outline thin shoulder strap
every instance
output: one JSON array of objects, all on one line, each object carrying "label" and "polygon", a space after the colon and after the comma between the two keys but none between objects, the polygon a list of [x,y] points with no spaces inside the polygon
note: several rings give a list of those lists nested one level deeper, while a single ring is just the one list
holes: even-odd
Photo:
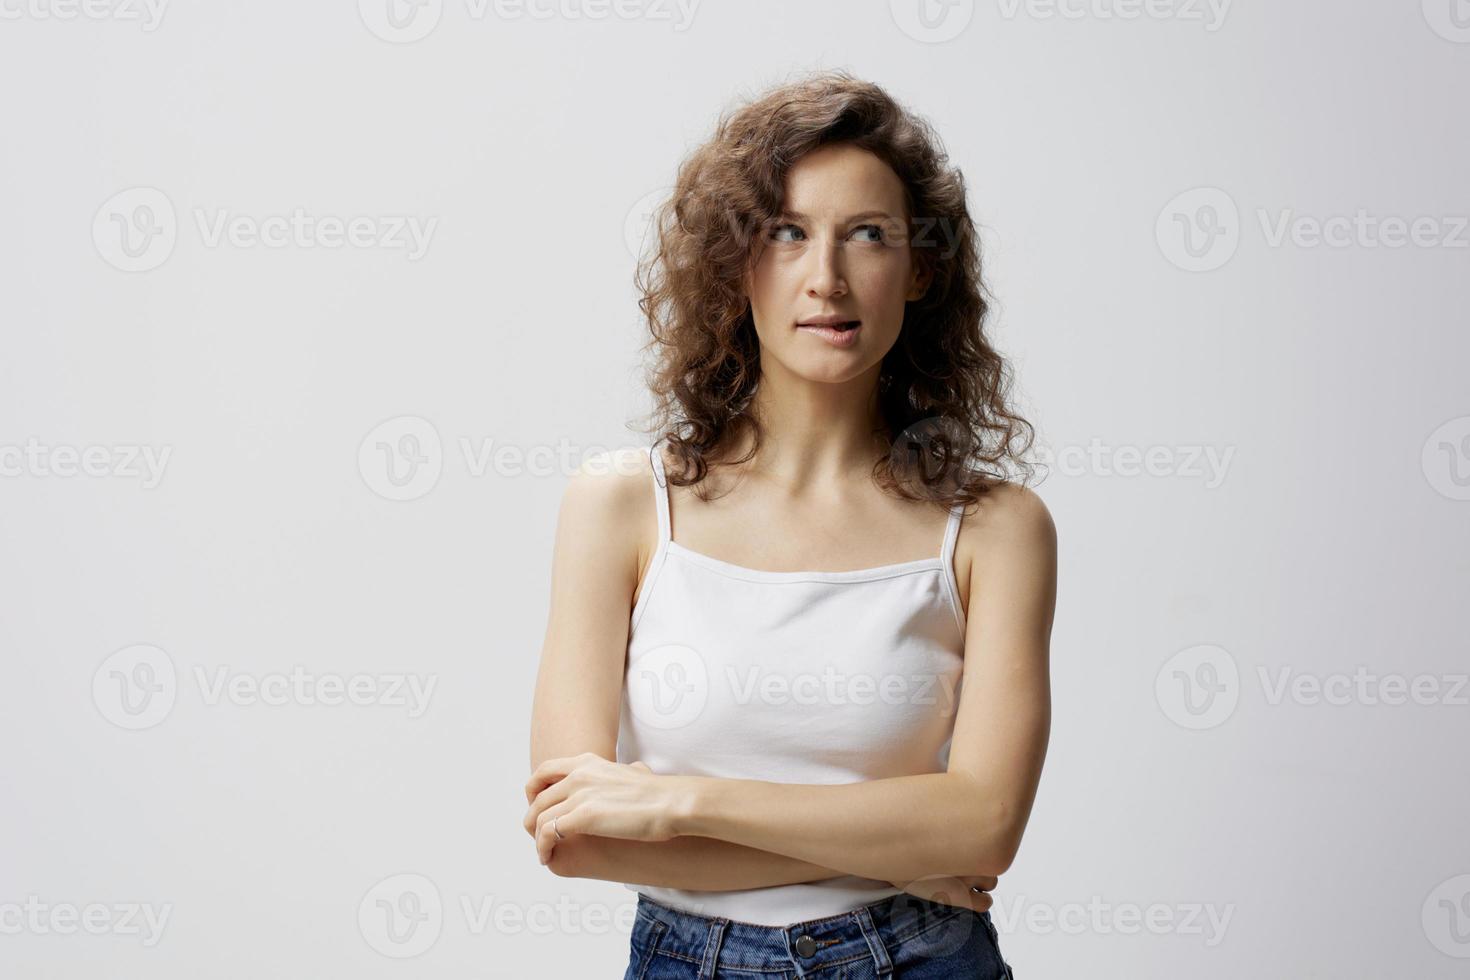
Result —
[{"label": "thin shoulder strap", "polygon": [[953,558],[959,529],[964,510],[964,503],[958,503],[951,507],[941,550],[940,558],[947,568],[952,566]]},{"label": "thin shoulder strap", "polygon": [[654,488],[660,536],[659,540],[660,546],[671,539],[671,525],[668,492],[661,452],[658,441],[647,447],[654,474]]}]

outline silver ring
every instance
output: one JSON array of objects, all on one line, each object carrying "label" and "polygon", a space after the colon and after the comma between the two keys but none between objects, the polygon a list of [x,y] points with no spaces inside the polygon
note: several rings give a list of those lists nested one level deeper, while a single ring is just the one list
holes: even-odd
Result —
[{"label": "silver ring", "polygon": [[558,840],[564,840],[565,838],[560,832],[557,826],[557,818],[554,818],[552,822],[554,832]]}]

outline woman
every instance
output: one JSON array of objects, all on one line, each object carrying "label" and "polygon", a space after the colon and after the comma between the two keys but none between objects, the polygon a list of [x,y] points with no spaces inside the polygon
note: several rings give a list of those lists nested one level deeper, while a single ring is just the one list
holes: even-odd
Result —
[{"label": "woman", "polygon": [[1005,405],[1011,372],[986,339],[977,240],[959,171],[950,168],[930,129],[878,88],[838,70],[775,89],[722,118],[714,137],[687,160],[657,221],[658,245],[638,274],[658,360],[652,380],[661,435],[634,466],[579,470],[565,493],[557,529],[549,624],[535,698],[526,829],[554,874],[623,882],[639,893],[626,977],[824,976],[1009,977],[989,916],[990,890],[1014,858],[1036,794],[1050,727],[1048,652],[1055,593],[1055,529],[1040,498],[1000,470],[1026,466],[1015,445],[1031,427]]}]

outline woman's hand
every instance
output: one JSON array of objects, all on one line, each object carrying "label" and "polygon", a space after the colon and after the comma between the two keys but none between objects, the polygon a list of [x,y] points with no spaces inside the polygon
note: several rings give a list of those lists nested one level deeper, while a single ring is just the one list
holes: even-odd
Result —
[{"label": "woman's hand", "polygon": [[616,763],[590,752],[571,757],[548,759],[536,768],[525,787],[529,808],[522,824],[534,838],[541,864],[548,863],[559,839],[578,834],[642,841],[666,841],[676,836],[675,817],[688,794],[680,777],[654,774],[641,760],[628,764]]},{"label": "woman's hand", "polygon": [[[910,882],[892,882],[895,886],[903,888],[905,892],[928,900],[952,906],[971,909],[977,912],[987,912],[994,903],[989,893],[999,883],[996,876],[966,876],[960,877],[937,875],[914,880]],[[971,891],[971,885],[982,890],[978,893]]]}]

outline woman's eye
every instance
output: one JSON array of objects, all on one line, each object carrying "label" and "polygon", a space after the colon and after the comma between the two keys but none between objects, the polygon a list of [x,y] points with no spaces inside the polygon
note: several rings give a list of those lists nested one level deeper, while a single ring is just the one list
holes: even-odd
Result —
[{"label": "woman's eye", "polygon": [[[804,231],[797,225],[789,223],[776,226],[771,233],[772,241],[785,242],[799,241],[805,237]],[[856,235],[868,234],[873,236],[862,240],[872,243],[883,243],[885,240],[882,227],[875,224],[866,224],[857,227],[851,234]],[[785,237],[787,231],[802,238]]]}]

